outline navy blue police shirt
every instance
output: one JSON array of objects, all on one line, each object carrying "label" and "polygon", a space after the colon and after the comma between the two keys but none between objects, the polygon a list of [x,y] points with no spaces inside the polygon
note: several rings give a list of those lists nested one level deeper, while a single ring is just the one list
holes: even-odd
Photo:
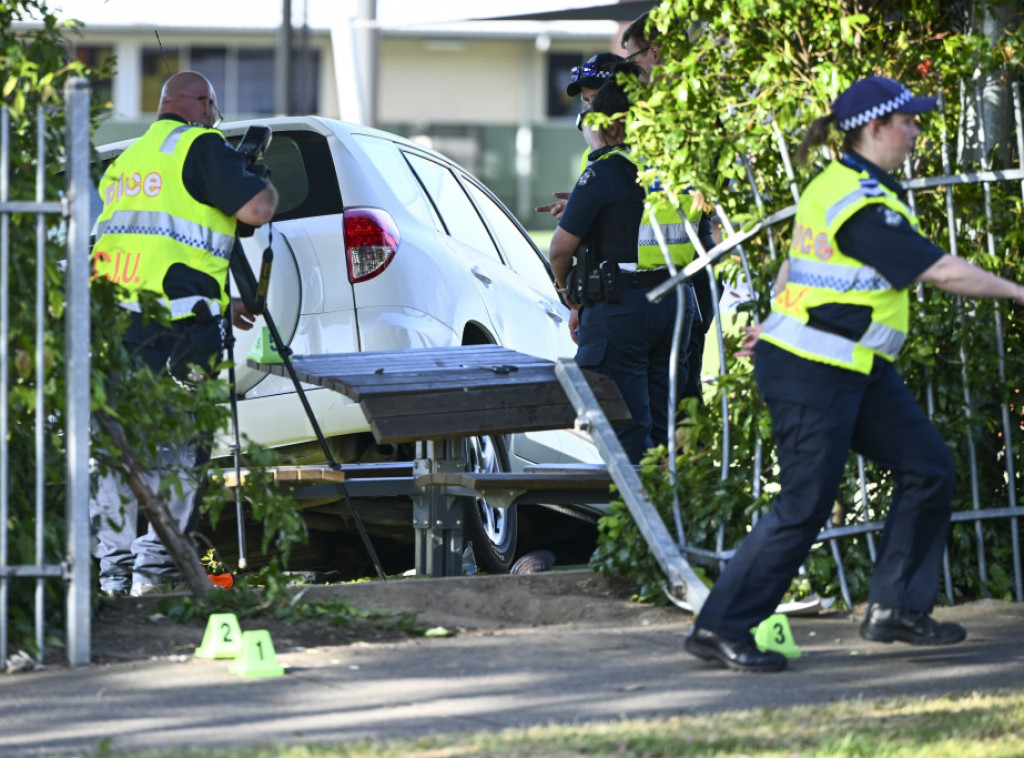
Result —
[{"label": "navy blue police shirt", "polygon": [[624,156],[613,155],[602,160],[596,160],[617,148],[605,147],[588,154],[589,162],[573,189],[558,225],[566,231],[582,239],[597,256],[596,260],[607,260],[619,263],[636,263],[638,255],[639,228],[642,220],[645,192],[637,183],[637,167]]},{"label": "navy blue police shirt", "polygon": [[[861,209],[843,224],[834,236],[842,253],[874,268],[896,289],[906,289],[927,269],[943,256],[944,252],[911,226],[906,217],[877,202]],[[809,324],[817,328],[855,340],[860,338],[871,324],[871,309],[867,306],[847,304],[825,304],[808,310]],[[842,155],[841,162],[854,170],[865,171],[903,199],[904,193],[898,182],[886,172],[858,154],[852,151]]]},{"label": "navy blue police shirt", "polygon": [[[227,215],[233,216],[251,199],[268,185],[265,180],[247,170],[245,158],[240,155],[218,134],[204,134],[196,139],[190,147],[183,166],[182,178],[185,188],[196,201],[216,208]],[[199,295],[213,299],[219,298],[223,282],[217,282],[207,274],[181,265],[175,265],[167,272],[163,284],[164,293],[171,298]],[[185,123],[184,119],[174,114],[166,114],[160,117]]]}]

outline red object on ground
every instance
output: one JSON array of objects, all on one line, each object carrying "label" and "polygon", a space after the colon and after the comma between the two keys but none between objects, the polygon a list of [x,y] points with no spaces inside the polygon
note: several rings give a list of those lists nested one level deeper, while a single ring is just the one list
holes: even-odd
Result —
[{"label": "red object on ground", "polygon": [[213,585],[220,588],[227,589],[233,587],[233,575],[229,573],[217,575],[208,575],[209,578]]}]

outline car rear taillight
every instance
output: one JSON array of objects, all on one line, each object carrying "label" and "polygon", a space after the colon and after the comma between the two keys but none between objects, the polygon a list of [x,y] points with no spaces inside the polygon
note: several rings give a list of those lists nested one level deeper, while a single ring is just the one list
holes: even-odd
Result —
[{"label": "car rear taillight", "polygon": [[350,282],[354,283],[368,280],[381,273],[388,265],[394,257],[401,238],[399,231],[392,216],[384,210],[372,208],[353,208],[344,210],[343,221],[344,237]]}]

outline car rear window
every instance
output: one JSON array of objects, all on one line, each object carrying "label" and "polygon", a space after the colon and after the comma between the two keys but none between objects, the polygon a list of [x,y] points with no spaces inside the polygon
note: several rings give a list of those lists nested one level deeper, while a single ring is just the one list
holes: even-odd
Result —
[{"label": "car rear window", "polygon": [[275,132],[271,144],[260,162],[270,170],[270,177],[280,196],[277,212],[273,221],[281,221],[342,213],[343,208],[333,160],[325,137],[311,132],[295,131],[291,132]]}]

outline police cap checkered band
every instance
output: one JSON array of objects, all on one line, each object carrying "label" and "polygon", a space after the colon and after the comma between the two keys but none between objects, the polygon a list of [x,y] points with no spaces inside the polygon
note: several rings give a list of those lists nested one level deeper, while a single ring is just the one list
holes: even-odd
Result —
[{"label": "police cap checkered band", "polygon": [[895,112],[913,114],[931,111],[936,106],[936,98],[914,96],[909,89],[893,79],[877,76],[871,76],[856,82],[844,91],[832,104],[832,109],[838,128],[844,132],[853,130],[867,124],[871,119],[880,118]]},{"label": "police cap checkered band", "polygon": [[614,69],[616,65],[626,60],[622,57],[613,53],[599,53],[590,58],[586,63],[580,66],[574,66],[571,70],[571,80],[567,87],[566,92],[571,98],[580,93],[582,87],[597,89],[606,81],[612,78]]}]

